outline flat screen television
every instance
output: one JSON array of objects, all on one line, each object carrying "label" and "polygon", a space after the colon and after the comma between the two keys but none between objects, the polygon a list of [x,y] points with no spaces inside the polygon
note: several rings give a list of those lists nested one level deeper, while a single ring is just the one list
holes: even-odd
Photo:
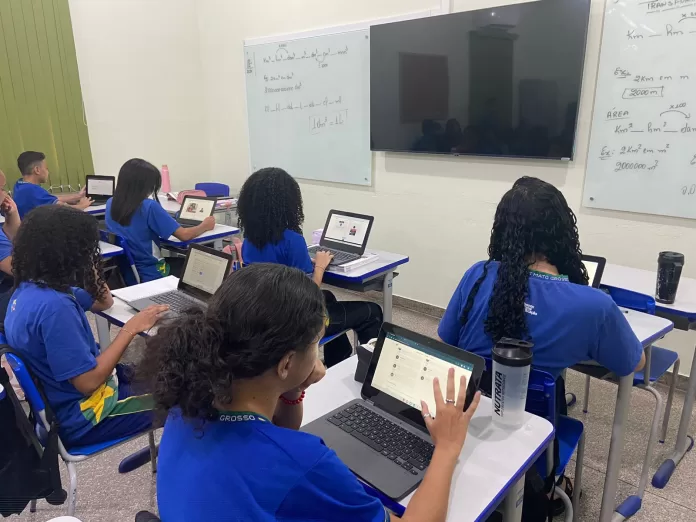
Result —
[{"label": "flat screen television", "polygon": [[371,137],[371,150],[440,154],[559,159],[570,160],[573,156],[590,6],[590,0],[541,0],[531,2],[372,26],[370,31]]}]

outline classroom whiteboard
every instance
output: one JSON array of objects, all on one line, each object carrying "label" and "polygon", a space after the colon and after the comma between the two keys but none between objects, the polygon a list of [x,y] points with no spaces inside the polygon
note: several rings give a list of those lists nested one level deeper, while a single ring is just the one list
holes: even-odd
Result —
[{"label": "classroom whiteboard", "polygon": [[696,2],[692,0],[607,0],[598,79],[583,198],[584,206],[690,218],[696,218]]},{"label": "classroom whiteboard", "polygon": [[251,167],[253,171],[265,167],[281,167],[298,178],[364,185],[371,185],[370,117],[369,88],[370,54],[369,29],[363,28],[359,30],[250,45],[247,41],[244,46]]}]

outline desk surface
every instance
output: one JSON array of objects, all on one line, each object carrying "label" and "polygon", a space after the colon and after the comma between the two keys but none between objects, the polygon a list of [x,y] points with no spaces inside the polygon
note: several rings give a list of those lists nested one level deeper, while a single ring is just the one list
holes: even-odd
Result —
[{"label": "desk surface", "polygon": [[189,241],[181,241],[172,235],[166,240],[162,242],[162,245],[167,245],[179,247],[183,247],[192,244],[202,244],[210,242],[237,234],[240,230],[238,228],[226,225],[216,224],[214,229],[206,232],[200,236]]},{"label": "desk surface", "polygon": [[406,263],[409,261],[409,257],[405,255],[375,250],[369,250],[365,252],[375,254],[379,257],[375,261],[348,272],[338,272],[334,267],[325,272],[323,281],[329,285],[333,281],[362,282],[382,275],[386,272]]},{"label": "desk surface", "polygon": [[644,348],[649,346],[659,339],[663,337],[674,328],[674,324],[670,320],[660,317],[639,312],[632,310],[621,308],[633,331],[641,342]]},{"label": "desk surface", "polygon": [[[500,502],[510,486],[515,483],[543,452],[553,435],[553,427],[547,420],[526,413],[525,424],[520,430],[509,432],[494,428],[491,423],[491,401],[483,396],[479,407],[471,423],[465,445],[454,473],[447,521],[474,521],[492,512]],[[357,361],[354,356],[329,369],[325,378],[308,389],[304,404],[304,414],[303,423],[307,423],[352,400],[360,397],[361,384],[353,379]],[[414,494],[400,502],[406,506]]]},{"label": "desk surface", "polygon": [[84,211],[92,215],[96,215],[105,214],[106,204],[100,204],[102,205],[98,205],[87,207]]},{"label": "desk surface", "polygon": [[103,241],[100,241],[99,243],[101,254],[103,258],[108,258],[120,255],[123,253],[123,248]]},{"label": "desk surface", "polygon": [[[614,287],[622,288],[651,296],[655,296],[656,284],[656,271],[645,270],[618,265],[606,264],[602,277],[602,284]],[[696,280],[681,276],[675,303],[671,304],[656,303],[657,309],[668,312],[689,317],[696,317]]]}]

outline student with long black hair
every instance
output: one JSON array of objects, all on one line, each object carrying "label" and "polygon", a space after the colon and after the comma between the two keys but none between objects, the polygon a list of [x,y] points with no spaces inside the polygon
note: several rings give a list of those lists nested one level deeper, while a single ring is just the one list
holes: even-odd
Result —
[{"label": "student with long black hair", "polygon": [[[444,342],[490,358],[493,344],[504,337],[531,341],[534,345],[532,365],[556,377],[557,405],[560,413],[565,413],[565,384],[561,375],[564,370],[580,362],[593,360],[622,377],[643,368],[645,357],[642,346],[621,311],[609,296],[597,289],[588,286],[588,274],[582,262],[576,217],[560,191],[552,185],[534,177],[521,177],[503,197],[497,208],[488,249],[488,260],[476,263],[465,273],[448,306],[438,328],[438,334]],[[566,484],[566,490],[572,498],[572,488]]]},{"label": "student with long black hair", "polygon": [[[161,327],[157,336],[150,339],[140,372],[150,377],[158,412],[167,416],[160,446],[157,491],[160,517],[167,522],[198,520],[233,521],[283,520],[290,521],[329,520],[339,522],[388,522],[391,517],[378,499],[368,495],[352,472],[316,436],[298,431],[302,421],[304,392],[324,376],[324,367],[318,359],[318,341],[323,336],[326,313],[322,292],[302,271],[277,264],[259,263],[230,274],[213,297],[206,310],[199,309],[181,316],[178,321]],[[445,522],[452,475],[466,437],[469,422],[478,405],[479,394],[465,412],[466,381],[461,379],[459,397],[455,397],[454,371],[450,371],[444,397],[438,381],[433,382],[437,409],[431,414],[425,405],[424,416],[436,449],[426,474],[402,518],[414,522]]]},{"label": "student with long black hair", "polygon": [[[134,259],[141,281],[145,282],[160,278],[164,275],[158,270],[159,259],[153,254],[153,244],[159,249],[160,242],[173,235],[181,241],[189,241],[214,228],[215,222],[213,217],[206,217],[201,224],[188,228],[181,227],[178,222],[163,209],[157,197],[162,181],[160,172],[153,164],[141,159],[130,159],[120,169],[114,196],[106,203],[105,221],[109,230],[125,238]],[[123,270],[127,283],[134,283],[130,279],[130,271]]]},{"label": "student with long black hair", "polygon": [[[317,252],[313,261],[309,255],[307,245],[302,233],[302,225],[304,221],[303,202],[299,184],[285,171],[278,168],[264,168],[251,175],[244,184],[240,192],[237,209],[239,220],[245,239],[242,249],[244,263],[273,262],[300,269],[312,278],[316,284],[320,285],[331,260],[329,252]],[[332,293],[325,290],[324,294],[330,321],[325,335],[332,335],[347,329],[356,331],[360,342],[364,343],[378,336],[383,317],[381,307],[375,303],[364,301],[337,301]],[[352,347],[345,334],[324,346],[325,362],[329,367],[352,355]]]},{"label": "student with long black hair", "polygon": [[63,206],[50,205],[36,208],[25,217],[15,238],[12,264],[15,280],[15,290],[11,297],[4,324],[8,344],[24,356],[40,381],[60,426],[60,436],[67,446],[94,444],[138,433],[151,425],[152,399],[132,393],[130,385],[130,371],[118,363],[135,336],[150,329],[166,310],[167,306],[153,306],[137,314],[127,322],[108,347],[98,348],[85,312],[89,310],[97,313],[113,306],[113,299],[103,276],[97,220],[82,211]]}]

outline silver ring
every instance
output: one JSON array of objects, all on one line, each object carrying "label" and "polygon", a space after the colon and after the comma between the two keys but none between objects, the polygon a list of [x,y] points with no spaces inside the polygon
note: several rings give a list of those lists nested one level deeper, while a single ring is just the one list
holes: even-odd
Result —
[{"label": "silver ring", "polygon": [[446,399],[445,402],[445,403],[450,404],[455,404],[455,400]]},{"label": "silver ring", "polygon": [[432,415],[429,413],[424,413],[423,416],[425,418],[432,418]]}]

